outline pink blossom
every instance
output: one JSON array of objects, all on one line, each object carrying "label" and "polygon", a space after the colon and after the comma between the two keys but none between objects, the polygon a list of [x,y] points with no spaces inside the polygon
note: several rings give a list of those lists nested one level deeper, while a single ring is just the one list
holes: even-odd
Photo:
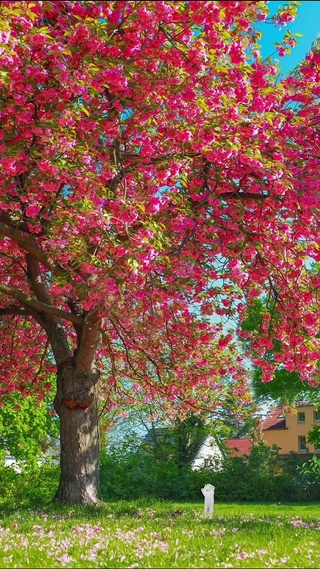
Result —
[{"label": "pink blossom", "polygon": [[2,157],[1,159],[1,163],[3,172],[10,175],[14,175],[17,173],[18,167],[18,166],[15,159],[11,157]]},{"label": "pink blossom", "polygon": [[313,312],[308,312],[305,316],[305,320],[306,324],[311,326],[315,324],[316,323],[318,319],[316,315],[317,314],[311,313]]},{"label": "pink blossom", "polygon": [[235,557],[238,559],[243,559],[248,557],[250,555],[244,551],[242,552]]},{"label": "pink blossom", "polygon": [[58,558],[58,561],[63,565],[65,565],[73,561],[73,558],[68,555],[69,554],[65,554]]},{"label": "pink blossom", "polygon": [[39,214],[40,210],[40,206],[36,204],[32,204],[34,205],[29,205],[26,209],[26,215],[29,217],[35,217]]},{"label": "pink blossom", "polygon": [[257,15],[257,20],[260,21],[265,21],[266,17],[267,17],[265,13],[261,12],[258,12]]}]

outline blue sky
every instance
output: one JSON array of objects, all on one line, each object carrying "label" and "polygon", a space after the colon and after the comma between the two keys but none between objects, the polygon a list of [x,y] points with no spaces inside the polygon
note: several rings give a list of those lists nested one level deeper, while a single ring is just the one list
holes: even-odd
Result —
[{"label": "blue sky", "polygon": [[[298,38],[298,45],[293,49],[291,53],[283,57],[278,57],[275,54],[273,57],[278,59],[283,74],[287,74],[294,69],[309,51],[312,43],[320,32],[320,0],[313,1],[301,1],[301,5],[297,7],[299,15],[294,22],[288,24],[280,30],[276,29],[274,25],[270,24],[262,24],[256,27],[263,32],[264,36],[260,43],[262,46],[262,55],[264,59],[275,51],[274,42],[281,42],[286,31],[288,29],[293,33],[300,33],[304,36]],[[280,6],[284,6],[287,2],[270,1],[268,5],[271,16],[274,15]]]}]

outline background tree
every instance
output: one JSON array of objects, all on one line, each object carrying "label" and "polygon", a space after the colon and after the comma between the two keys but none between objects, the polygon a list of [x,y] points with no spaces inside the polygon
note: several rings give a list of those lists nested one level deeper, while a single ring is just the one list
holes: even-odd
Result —
[{"label": "background tree", "polygon": [[[257,336],[247,331],[266,382],[280,364],[306,381],[316,382],[319,342],[315,335],[319,322],[318,298],[319,276],[311,274],[306,264],[307,257],[319,261],[319,121],[318,52],[311,52],[296,76],[277,82],[277,65],[261,58],[254,23],[268,18],[267,4],[254,2],[58,2],[0,2],[1,53],[0,206],[0,295],[1,332],[0,365],[2,397],[16,390],[23,394],[42,391],[50,374],[57,371],[57,390],[54,406],[60,418],[61,474],[56,500],[68,502],[97,502],[99,498],[99,451],[98,400],[105,397],[105,411],[114,409],[124,397],[130,403],[157,401],[172,414],[222,407],[229,392],[221,380],[228,373],[234,383],[232,391],[239,407],[248,399],[246,372],[233,335],[225,333],[222,321],[212,325],[211,315],[245,318],[246,309],[263,293],[270,297],[282,313],[281,320],[265,319]],[[295,18],[295,3],[289,3],[274,19],[275,24],[284,25]],[[283,346],[273,362],[265,356],[274,339]],[[289,32],[285,38],[286,48],[296,42]]]},{"label": "background tree", "polygon": [[[313,401],[316,405],[319,401],[319,389],[317,381],[310,383],[301,379],[301,375],[296,370],[287,370],[283,365],[276,369],[271,381],[265,382],[262,381],[262,368],[259,366],[253,366],[252,373],[252,389],[257,403],[276,402],[277,404],[290,405],[299,400],[304,400]],[[242,323],[241,328],[245,336],[248,331],[258,334],[264,320],[264,315],[275,318],[281,318],[281,313],[275,314],[276,307],[268,304],[267,299],[258,300],[249,308],[246,319]],[[281,342],[274,340],[265,355],[266,359],[273,362],[277,360],[277,355],[282,349]],[[251,350],[251,342],[244,339],[244,346],[248,353],[254,358],[255,354]]]},{"label": "background tree", "polygon": [[141,450],[153,455],[156,461],[166,461],[170,460],[180,468],[186,466],[190,466],[200,448],[202,443],[210,431],[210,427],[203,417],[191,413],[183,419],[178,418],[170,425],[156,428],[153,423],[148,430],[147,434],[141,444]]},{"label": "background tree", "polygon": [[38,401],[36,396],[23,398],[21,394],[17,392],[12,392],[0,406],[0,449],[14,456],[21,466],[32,467],[36,466],[38,459],[48,452],[50,446],[54,451],[54,447],[57,443],[59,434],[59,428],[57,417],[50,414],[50,402],[45,400],[43,401]]}]

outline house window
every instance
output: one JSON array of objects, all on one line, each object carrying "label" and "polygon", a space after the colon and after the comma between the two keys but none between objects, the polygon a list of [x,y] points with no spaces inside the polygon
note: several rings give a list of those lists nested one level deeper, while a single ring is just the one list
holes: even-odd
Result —
[{"label": "house window", "polygon": [[298,439],[298,446],[299,452],[307,452],[306,441],[306,437],[304,436],[299,436]]},{"label": "house window", "polygon": [[320,409],[319,409],[315,411],[314,412],[314,422],[320,422]]},{"label": "house window", "polygon": [[305,413],[303,412],[298,412],[298,423],[304,423],[306,422]]}]

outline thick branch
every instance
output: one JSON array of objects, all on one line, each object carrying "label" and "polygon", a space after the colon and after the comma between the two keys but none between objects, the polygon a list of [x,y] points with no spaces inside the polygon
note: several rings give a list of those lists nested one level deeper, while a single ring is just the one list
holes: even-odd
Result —
[{"label": "thick branch", "polygon": [[97,316],[97,311],[93,311],[86,316],[83,326],[79,350],[76,357],[76,371],[80,373],[84,373],[88,371],[92,371],[95,367],[96,354],[100,335],[101,323],[101,318]]},{"label": "thick branch", "polygon": [[29,306],[36,309],[38,312],[43,313],[61,318],[69,321],[76,324],[80,324],[83,322],[83,318],[82,318],[64,310],[58,309],[54,307],[39,301],[27,295],[18,289],[13,288],[6,285],[0,284],[0,291],[4,294],[12,297],[19,301],[23,306]]},{"label": "thick branch", "polygon": [[1,222],[0,223],[0,235],[7,237],[14,241],[19,247],[29,253],[40,263],[51,272],[54,276],[62,276],[67,277],[70,281],[70,276],[69,272],[60,265],[52,261],[48,256],[34,240],[28,236],[25,235],[20,231]]},{"label": "thick branch", "polygon": [[37,259],[28,253],[26,256],[27,266],[27,272],[29,284],[31,288],[35,294],[38,300],[50,306],[53,306],[52,300],[48,292],[47,288],[42,281],[39,263]]},{"label": "thick branch", "polygon": [[0,222],[4,223],[16,229],[19,229],[27,233],[30,233],[29,229],[28,224],[27,222],[22,220],[18,217],[14,217],[14,216],[2,211],[0,214]]},{"label": "thick branch", "polygon": [[176,152],[165,154],[161,156],[149,159],[149,161],[144,157],[138,154],[129,154],[131,153],[126,154],[126,159],[131,162],[132,161],[140,163],[141,162],[145,163],[146,165],[157,164],[165,162],[168,160],[173,160],[181,158],[189,158],[202,157],[202,154],[200,153],[189,151],[184,152]]},{"label": "thick branch", "polygon": [[272,197],[276,198],[276,196],[273,196],[269,194],[258,194],[247,192],[225,192],[216,195],[217,200],[218,199],[220,198],[225,199],[237,199],[242,200],[242,199],[246,200],[250,199],[256,201],[263,201],[268,198]]},{"label": "thick branch", "polygon": [[[67,305],[69,306],[71,313],[83,318],[84,311],[81,303],[78,299],[72,298],[68,298],[67,301]],[[83,328],[81,323],[81,325],[74,324],[74,328],[77,336],[77,343],[78,347],[80,346],[82,331]]]},{"label": "thick branch", "polygon": [[7,315],[16,315],[27,316],[28,314],[28,312],[26,310],[13,305],[11,305],[4,308],[0,308],[0,316]]}]

